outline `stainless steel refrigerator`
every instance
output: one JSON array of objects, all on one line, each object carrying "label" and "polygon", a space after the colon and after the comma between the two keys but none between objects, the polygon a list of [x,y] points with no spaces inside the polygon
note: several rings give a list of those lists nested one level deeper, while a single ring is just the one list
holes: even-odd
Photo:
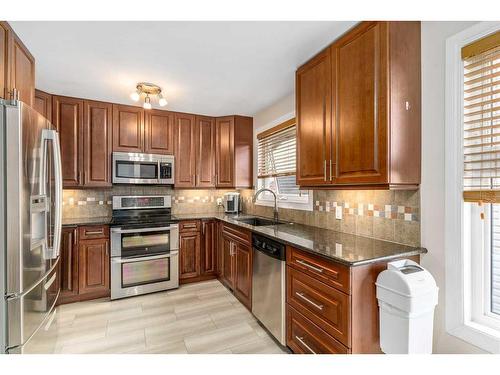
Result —
[{"label": "stainless steel refrigerator", "polygon": [[0,332],[0,353],[23,353],[50,352],[50,348],[53,323],[56,312],[55,306],[60,292],[59,281],[59,251],[61,236],[62,194],[61,160],[58,134],[50,122],[29,106],[19,101],[5,101],[0,99],[0,280],[1,325]]}]

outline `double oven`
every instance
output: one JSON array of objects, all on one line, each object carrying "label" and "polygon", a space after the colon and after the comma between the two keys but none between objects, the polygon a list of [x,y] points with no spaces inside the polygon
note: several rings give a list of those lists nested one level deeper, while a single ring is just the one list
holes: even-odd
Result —
[{"label": "double oven", "polygon": [[170,220],[170,196],[114,196],[113,201],[113,221],[111,227],[111,299],[116,299],[170,289],[178,287],[179,283],[178,265],[179,235],[178,224]]}]

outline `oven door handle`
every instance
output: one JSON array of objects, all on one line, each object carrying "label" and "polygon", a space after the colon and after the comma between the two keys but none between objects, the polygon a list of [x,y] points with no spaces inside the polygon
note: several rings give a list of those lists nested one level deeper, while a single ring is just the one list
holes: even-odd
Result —
[{"label": "oven door handle", "polygon": [[173,256],[178,254],[178,251],[172,251],[168,254],[164,254],[151,256],[144,257],[128,258],[112,258],[112,262],[117,263],[130,263],[146,261],[162,259],[169,258]]},{"label": "oven door handle", "polygon": [[169,231],[173,230],[178,229],[178,225],[177,224],[165,227],[144,228],[132,229],[111,228],[111,232],[120,234],[123,233],[141,233],[148,232],[165,231]]}]

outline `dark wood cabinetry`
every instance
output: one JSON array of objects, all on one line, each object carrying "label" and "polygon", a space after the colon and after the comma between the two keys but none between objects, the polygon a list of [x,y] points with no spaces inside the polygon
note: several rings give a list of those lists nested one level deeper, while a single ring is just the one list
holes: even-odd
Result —
[{"label": "dark wood cabinetry", "polygon": [[232,290],[234,294],[247,308],[251,310],[252,282],[252,260],[251,233],[246,230],[235,227],[227,224],[223,224],[220,244],[221,248],[222,262],[221,266],[220,279],[228,288]]},{"label": "dark wood cabinetry", "polygon": [[297,138],[298,147],[297,162],[297,181],[300,186],[328,186],[332,188],[361,187],[394,188],[415,188],[420,182],[420,121],[421,117],[420,98],[420,22],[362,22],[335,41],[327,48],[297,70],[296,76]]},{"label": "dark wood cabinetry", "polygon": [[297,184],[302,185],[319,185],[330,184],[333,176],[333,168],[335,161],[334,145],[332,141],[331,110],[332,103],[331,90],[331,58],[329,50],[325,50],[296,71],[296,83],[297,135]]},{"label": "dark wood cabinetry", "polygon": [[195,146],[196,158],[196,187],[215,187],[215,141],[216,137],[215,132],[215,119],[210,117],[196,116],[195,121],[195,132],[196,142]]},{"label": "dark wood cabinetry", "polygon": [[59,137],[61,150],[63,183],[63,187],[77,187],[83,185],[83,160],[82,156],[83,150],[83,112],[84,100],[59,96],[53,96],[52,101],[53,108],[52,117],[53,124],[59,133]]},{"label": "dark wood cabinetry", "polygon": [[196,186],[196,146],[195,116],[193,115],[177,113],[175,116],[175,146],[174,144],[176,166],[175,164],[175,187],[191,188]]},{"label": "dark wood cabinetry", "polygon": [[35,60],[29,51],[12,29],[6,21],[0,21],[0,98],[11,99],[15,88],[18,94],[18,99],[33,107],[35,95]]},{"label": "dark wood cabinetry", "polygon": [[144,152],[155,154],[164,154],[169,155],[174,154],[174,113],[166,111],[156,110],[151,110],[145,111],[145,148]]},{"label": "dark wood cabinetry", "polygon": [[253,119],[249,117],[237,116],[228,116],[216,118],[216,150],[215,154],[216,174],[216,186],[222,188],[248,187],[249,188],[253,186],[253,173],[252,169],[253,161]]},{"label": "dark wood cabinetry", "polygon": [[79,287],[78,268],[78,231],[77,227],[64,227],[62,230],[61,246],[60,251],[60,278],[61,282],[60,287],[61,289],[58,303],[60,304],[72,302],[78,300]]},{"label": "dark wood cabinetry", "polygon": [[179,236],[179,278],[181,282],[186,279],[197,278],[200,274],[200,258],[201,236],[200,231],[188,231],[186,232],[181,232]]},{"label": "dark wood cabinetry", "polygon": [[201,255],[200,259],[201,265],[200,270],[200,274],[206,276],[216,276],[217,268],[217,220],[203,220],[201,224],[202,226],[202,234]]},{"label": "dark wood cabinetry", "polygon": [[105,225],[91,225],[93,226],[65,227],[62,230],[62,237],[60,253],[60,282],[61,292],[58,304],[69,303],[103,297],[110,295],[110,280],[109,227]]},{"label": "dark wood cabinetry", "polygon": [[139,107],[113,104],[113,151],[122,152],[134,152],[141,153],[144,149],[144,110]]},{"label": "dark wood cabinetry", "polygon": [[50,121],[52,122],[52,96],[49,94],[39,90],[35,90],[34,109],[36,110],[42,115]]},{"label": "dark wood cabinetry", "polygon": [[112,105],[108,103],[89,101],[84,101],[83,138],[83,185],[87,187],[110,187],[112,179],[111,172],[112,138]]}]

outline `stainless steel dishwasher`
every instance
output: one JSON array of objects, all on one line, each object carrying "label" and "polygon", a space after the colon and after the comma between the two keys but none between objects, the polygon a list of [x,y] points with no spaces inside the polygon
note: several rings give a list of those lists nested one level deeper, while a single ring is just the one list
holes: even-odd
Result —
[{"label": "stainless steel dishwasher", "polygon": [[253,248],[252,313],[282,345],[286,346],[286,331],[285,327],[286,321],[285,317],[286,311],[286,282],[285,273],[286,265],[285,261],[286,257],[285,246],[280,243],[263,236],[253,234],[252,238]]}]

